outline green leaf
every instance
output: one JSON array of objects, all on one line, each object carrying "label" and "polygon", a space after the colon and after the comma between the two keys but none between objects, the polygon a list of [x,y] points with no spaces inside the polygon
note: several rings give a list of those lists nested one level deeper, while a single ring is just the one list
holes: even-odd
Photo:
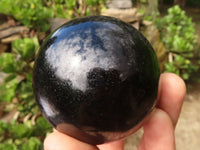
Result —
[{"label": "green leaf", "polygon": [[188,73],[184,73],[183,72],[182,77],[184,80],[188,80],[190,76]]},{"label": "green leaf", "polygon": [[6,73],[12,73],[16,72],[18,68],[17,63],[16,56],[10,53],[2,53],[0,57],[0,70]]},{"label": "green leaf", "polygon": [[45,117],[39,117],[36,121],[36,123],[34,127],[35,129],[34,130],[34,134],[35,136],[42,135],[43,134],[44,136],[47,132],[51,132],[52,131],[52,127],[51,126],[44,118]]},{"label": "green leaf", "polygon": [[5,133],[8,125],[7,123],[0,120],[0,137]]},{"label": "green leaf", "polygon": [[14,78],[8,82],[6,82],[0,86],[0,102],[11,102],[12,100],[15,96],[16,89],[18,85],[19,81],[17,78]]},{"label": "green leaf", "polygon": [[89,5],[93,6],[101,4],[100,3],[100,1],[98,0],[89,0],[87,1]]},{"label": "green leaf", "polygon": [[42,144],[40,140],[35,137],[30,137],[32,138],[28,139],[28,141],[21,146],[21,150],[40,150],[42,146]]},{"label": "green leaf", "polygon": [[50,28],[49,24],[48,19],[52,18],[53,16],[53,12],[52,8],[47,7],[43,6],[43,4],[41,0],[25,0],[27,1],[21,0],[14,0],[16,1],[10,0],[1,0],[0,3],[0,12],[4,13],[5,14],[13,16],[14,18],[30,28],[39,29],[43,31],[45,25],[45,30],[49,30],[47,28],[47,24]]},{"label": "green leaf", "polygon": [[34,72],[30,71],[27,76],[27,81],[32,83],[32,79],[33,73]]},{"label": "green leaf", "polygon": [[35,38],[30,38],[18,39],[13,42],[12,43],[12,48],[15,53],[19,54],[22,58],[26,60],[31,59],[34,57],[35,53],[39,46],[39,43],[37,37],[33,37]]},{"label": "green leaf", "polygon": [[7,76],[4,81],[5,83],[10,81],[17,77],[17,75],[15,74],[11,74]]},{"label": "green leaf", "polygon": [[[20,100],[25,100],[26,102],[31,101],[29,100],[34,100],[34,98],[32,86],[32,82],[30,81],[25,81],[27,82],[22,82],[17,92]],[[27,104],[29,103],[25,103]]]},{"label": "green leaf", "polygon": [[65,4],[67,8],[67,9],[71,9],[75,8],[76,4],[76,0],[65,0]]},{"label": "green leaf", "polygon": [[179,75],[179,71],[174,64],[175,63],[169,62],[164,64],[165,66],[165,72],[171,72],[176,74]]},{"label": "green leaf", "polygon": [[173,62],[167,63],[165,65],[166,72],[171,72],[175,73],[179,75],[185,80],[189,80],[192,74],[193,73],[197,70],[195,65],[193,65],[191,59],[193,58],[195,45],[197,44],[196,40],[197,34],[196,36],[194,25],[191,18],[187,17],[185,11],[184,11],[177,5],[174,6],[168,9],[168,14],[164,17],[159,20],[161,21],[157,21],[159,29],[161,33],[161,37],[163,42],[165,46],[173,55]]},{"label": "green leaf", "polygon": [[0,11],[1,13],[11,15],[12,7],[11,2],[13,1],[7,0],[0,0]]},{"label": "green leaf", "polygon": [[30,128],[23,124],[16,124],[12,126],[9,128],[10,135],[11,133],[12,138],[18,138],[29,137],[30,136],[32,132],[31,128]]},{"label": "green leaf", "polygon": [[0,150],[18,150],[16,145],[13,143],[0,143]]}]

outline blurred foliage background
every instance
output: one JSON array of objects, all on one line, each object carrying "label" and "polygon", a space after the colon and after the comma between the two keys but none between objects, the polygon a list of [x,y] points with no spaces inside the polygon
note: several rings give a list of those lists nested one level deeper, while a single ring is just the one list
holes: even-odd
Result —
[{"label": "blurred foliage background", "polygon": [[[0,70],[3,75],[0,85],[0,150],[38,150],[43,149],[43,141],[47,134],[53,131],[51,127],[42,116],[35,102],[32,89],[32,73],[35,55],[43,40],[50,32],[51,25],[50,20],[53,18],[61,18],[70,19],[92,15],[99,15],[107,9],[107,0],[22,0],[0,0],[0,33],[3,35],[8,28],[10,32],[14,31],[13,26],[21,27],[24,26],[26,30],[22,35],[9,43],[10,42],[2,42],[6,40],[0,35]],[[132,0],[132,7],[136,8],[141,15],[143,21],[151,22],[158,29],[161,41],[166,49],[165,54],[166,52],[167,59],[164,64],[164,68],[163,72],[172,72],[177,74],[181,77],[188,83],[194,81],[200,81],[199,71],[200,65],[200,40],[198,34],[200,30],[200,22],[194,23],[192,18],[188,16],[185,10],[192,8],[200,8],[200,0],[161,0],[157,1],[153,0]],[[3,27],[6,23],[7,27]],[[11,114],[11,118],[7,117]]]}]

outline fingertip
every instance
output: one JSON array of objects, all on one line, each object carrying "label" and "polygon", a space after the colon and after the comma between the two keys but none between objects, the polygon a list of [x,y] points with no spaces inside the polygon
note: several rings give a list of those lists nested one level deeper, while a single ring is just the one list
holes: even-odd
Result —
[{"label": "fingertip", "polygon": [[184,98],[186,94],[186,87],[185,83],[182,78],[181,78],[177,75],[173,73],[163,73],[162,75],[161,73],[160,79],[160,83],[161,89],[166,89],[170,91],[171,92],[169,93],[174,92],[173,94],[177,96],[175,97],[179,97],[180,100],[184,99]]},{"label": "fingertip", "polygon": [[44,143],[44,150],[56,150],[57,149],[55,143],[54,145],[54,140],[52,143],[52,139],[53,140],[55,136],[55,132],[54,132],[52,133],[51,133],[45,138]]},{"label": "fingertip", "polygon": [[159,91],[158,102],[157,107],[163,110],[168,113],[175,127],[177,122],[181,109],[186,93],[186,87],[184,82],[180,77],[175,74],[171,73],[165,73],[161,75],[159,85]]},{"label": "fingertip", "polygon": [[64,134],[57,131],[54,131],[54,132],[48,135],[44,141],[44,150],[74,150],[82,149],[83,150],[97,150],[99,149],[95,146],[85,143],[82,142],[69,136]]}]

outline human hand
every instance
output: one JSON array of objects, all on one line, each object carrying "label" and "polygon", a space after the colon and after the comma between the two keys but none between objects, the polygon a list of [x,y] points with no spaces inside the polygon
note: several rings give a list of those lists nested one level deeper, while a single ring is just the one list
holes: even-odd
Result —
[{"label": "human hand", "polygon": [[[174,131],[181,109],[182,105],[186,92],[185,84],[181,78],[174,74],[170,73],[165,73],[160,76],[158,95],[158,102],[155,110],[150,114],[148,119],[143,125],[144,133],[138,148],[138,150],[175,150],[175,140]],[[45,150],[103,150],[123,150],[124,145],[124,141],[117,141],[96,146],[87,144],[77,140],[67,135],[54,130],[54,132],[49,135],[45,140],[44,145]]]}]

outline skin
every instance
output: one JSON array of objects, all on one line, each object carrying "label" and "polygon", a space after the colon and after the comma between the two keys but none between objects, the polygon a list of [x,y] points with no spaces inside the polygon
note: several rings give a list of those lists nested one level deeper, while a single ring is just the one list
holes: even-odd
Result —
[{"label": "skin", "polygon": [[[170,73],[165,73],[161,75],[159,83],[158,102],[155,110],[150,114],[148,119],[144,122],[143,127],[144,133],[140,143],[137,150],[175,150],[175,139],[174,132],[181,110],[184,98],[186,94],[186,88],[184,82],[181,78],[174,74]],[[47,150],[87,150],[124,150],[124,141],[116,141],[114,142],[96,146],[87,144],[77,140],[67,135],[61,133],[55,130],[54,132],[48,135],[44,142],[44,149]]]}]

